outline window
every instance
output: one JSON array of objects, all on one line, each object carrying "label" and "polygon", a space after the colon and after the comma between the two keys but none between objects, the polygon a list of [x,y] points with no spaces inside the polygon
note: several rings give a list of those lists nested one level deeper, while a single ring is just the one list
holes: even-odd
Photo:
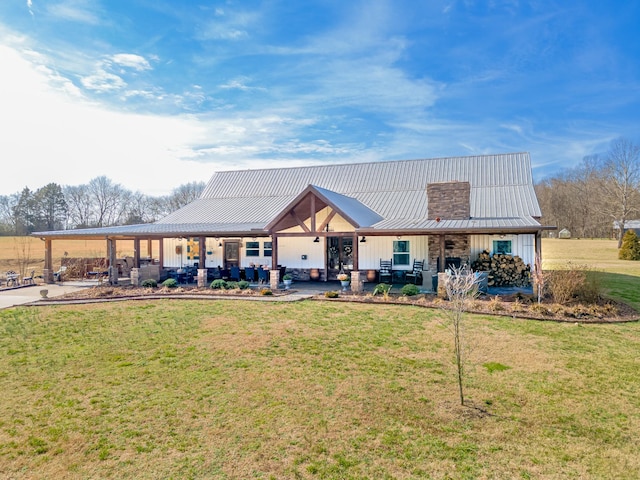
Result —
[{"label": "window", "polygon": [[264,256],[267,257],[271,257],[272,255],[272,242],[270,241],[266,242],[264,242]]},{"label": "window", "polygon": [[493,240],[493,254],[512,254],[512,240]]},{"label": "window", "polygon": [[410,251],[409,246],[410,242],[405,240],[399,240],[393,242],[393,265],[410,265]]},{"label": "window", "polygon": [[259,257],[260,253],[259,242],[255,241],[256,242],[252,241],[253,242],[246,242],[246,256],[249,257]]}]

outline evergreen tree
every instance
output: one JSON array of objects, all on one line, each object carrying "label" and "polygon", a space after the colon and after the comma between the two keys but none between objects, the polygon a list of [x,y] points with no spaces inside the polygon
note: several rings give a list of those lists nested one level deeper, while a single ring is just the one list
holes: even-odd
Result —
[{"label": "evergreen tree", "polygon": [[640,260],[640,240],[637,235],[633,229],[630,229],[626,231],[622,240],[622,245],[619,251],[619,259],[626,260]]}]

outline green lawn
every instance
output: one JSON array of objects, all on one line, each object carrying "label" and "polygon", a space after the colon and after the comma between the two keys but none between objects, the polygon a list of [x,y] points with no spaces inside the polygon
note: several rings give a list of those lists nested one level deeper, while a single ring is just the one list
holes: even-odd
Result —
[{"label": "green lawn", "polygon": [[627,261],[618,259],[617,241],[608,239],[543,239],[542,246],[543,269],[550,270],[564,268],[570,263],[575,266],[585,266],[600,273],[600,281],[605,294],[629,304],[640,312],[640,261]]},{"label": "green lawn", "polygon": [[473,345],[466,394],[478,409],[458,407],[450,332],[441,324],[439,311],[406,306],[312,302],[293,303],[166,301],[13,309],[0,311],[0,477],[13,479],[88,478],[356,479],[595,478],[640,479],[637,439],[640,430],[639,325],[577,325],[474,316],[465,322]]}]

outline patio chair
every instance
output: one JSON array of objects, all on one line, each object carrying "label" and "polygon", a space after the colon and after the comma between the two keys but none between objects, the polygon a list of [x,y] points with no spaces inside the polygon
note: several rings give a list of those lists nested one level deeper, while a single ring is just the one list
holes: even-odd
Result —
[{"label": "patio chair", "polygon": [[230,280],[235,281],[240,281],[240,268],[237,266],[231,266],[230,268],[230,272],[229,276]]},{"label": "patio chair", "polygon": [[35,284],[34,277],[35,279],[35,270],[33,270],[29,273],[31,274],[28,276],[23,277],[22,284],[25,285],[31,285]]},{"label": "patio chair", "polygon": [[252,267],[245,267],[244,271],[245,275],[245,280],[249,282],[254,282],[255,280],[255,267],[251,266]]},{"label": "patio chair", "polygon": [[392,284],[392,260],[384,260],[380,259],[379,280],[380,283],[387,283]]},{"label": "patio chair", "polygon": [[412,283],[416,285],[421,284],[423,280],[422,275],[423,268],[424,264],[424,260],[420,261],[414,259],[412,271],[406,272],[405,277],[406,283]]},{"label": "patio chair", "polygon": [[258,267],[257,272],[258,270],[258,279],[259,283],[268,283],[269,279],[269,271],[262,268],[263,267]]}]

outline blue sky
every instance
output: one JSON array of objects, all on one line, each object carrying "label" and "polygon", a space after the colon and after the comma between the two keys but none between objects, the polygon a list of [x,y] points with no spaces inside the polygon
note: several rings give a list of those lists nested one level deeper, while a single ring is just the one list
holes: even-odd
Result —
[{"label": "blue sky", "polygon": [[11,194],[27,186],[35,190],[49,182],[77,185],[103,174],[132,190],[160,196],[184,182],[207,180],[216,170],[404,159],[525,151],[531,152],[536,180],[579,163],[584,156],[607,151],[609,141],[620,136],[639,142],[640,82],[640,1],[592,1],[318,0],[314,1],[2,0],[0,7],[0,150],[1,161],[0,194]]}]

